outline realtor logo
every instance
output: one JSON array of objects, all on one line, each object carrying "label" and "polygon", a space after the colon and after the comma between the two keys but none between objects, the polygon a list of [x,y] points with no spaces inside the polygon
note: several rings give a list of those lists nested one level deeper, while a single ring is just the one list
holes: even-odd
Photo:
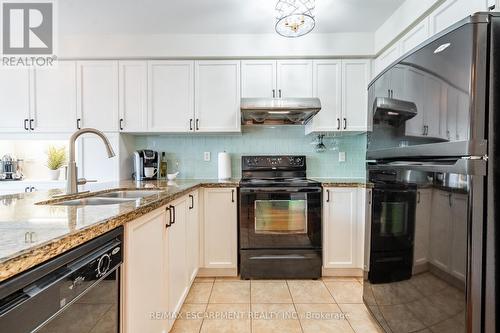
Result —
[{"label": "realtor logo", "polygon": [[8,2],[3,4],[2,12],[3,24],[3,54],[7,55],[32,54],[45,55],[53,53],[53,3],[20,3]]},{"label": "realtor logo", "polygon": [[2,51],[1,67],[36,67],[55,66],[57,58],[55,54],[57,52],[55,35],[57,30],[56,19],[56,4],[55,0],[0,0],[0,5],[1,12],[0,17],[2,21],[1,25]]}]

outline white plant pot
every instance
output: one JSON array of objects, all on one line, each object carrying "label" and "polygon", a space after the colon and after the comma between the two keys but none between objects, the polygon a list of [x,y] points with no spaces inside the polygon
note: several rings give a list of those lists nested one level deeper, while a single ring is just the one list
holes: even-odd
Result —
[{"label": "white plant pot", "polygon": [[60,169],[55,169],[57,170],[49,170],[49,179],[52,180],[58,180],[60,176]]}]

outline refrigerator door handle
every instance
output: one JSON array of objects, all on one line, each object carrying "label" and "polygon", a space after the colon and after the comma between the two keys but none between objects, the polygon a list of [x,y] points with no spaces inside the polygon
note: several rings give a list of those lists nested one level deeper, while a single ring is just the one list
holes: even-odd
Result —
[{"label": "refrigerator door handle", "polygon": [[482,176],[486,175],[486,165],[487,163],[485,158],[477,157],[465,157],[452,160],[448,159],[444,160],[428,161],[424,161],[420,162],[416,161],[403,161],[384,163],[371,164],[368,169],[377,170],[390,169],[392,170],[397,169],[445,173],[453,173],[469,175],[477,175]]}]

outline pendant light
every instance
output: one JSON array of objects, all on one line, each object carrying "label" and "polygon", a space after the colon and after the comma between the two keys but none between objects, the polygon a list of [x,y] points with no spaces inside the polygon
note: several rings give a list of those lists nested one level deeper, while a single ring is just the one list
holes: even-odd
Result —
[{"label": "pendant light", "polygon": [[315,26],[315,20],[313,12],[315,7],[315,0],[279,0],[276,5],[277,17],[275,28],[276,32],[282,36],[291,38],[303,36],[313,30]]}]

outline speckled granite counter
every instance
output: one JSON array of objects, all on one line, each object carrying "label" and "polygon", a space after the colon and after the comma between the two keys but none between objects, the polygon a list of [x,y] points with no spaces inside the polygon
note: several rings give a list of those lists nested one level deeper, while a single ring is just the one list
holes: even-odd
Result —
[{"label": "speckled granite counter", "polygon": [[[54,198],[53,196],[62,194],[61,190],[56,190],[0,196],[0,282],[52,258],[66,251],[139,217],[176,199],[199,187],[238,187],[239,180],[222,181],[214,180],[179,180],[175,182],[158,181],[146,182],[125,181],[112,183],[90,184],[84,190],[108,192],[112,190],[123,189],[161,189],[159,193],[145,198],[111,205],[99,206],[61,206],[37,204]],[[26,242],[25,234],[33,232],[31,242]]]},{"label": "speckled granite counter", "polygon": [[327,187],[361,187],[363,188],[372,187],[371,183],[367,182],[365,178],[311,178],[314,180],[322,183],[322,186]]}]

